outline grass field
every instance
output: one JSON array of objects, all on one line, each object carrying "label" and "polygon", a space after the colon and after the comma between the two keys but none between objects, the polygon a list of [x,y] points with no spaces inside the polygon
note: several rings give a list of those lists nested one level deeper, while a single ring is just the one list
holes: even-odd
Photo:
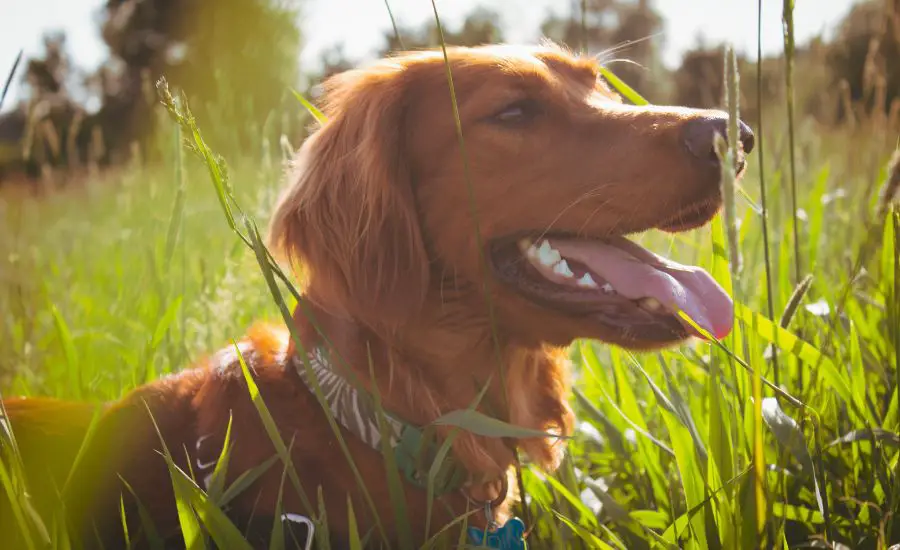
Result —
[{"label": "grass field", "polygon": [[[592,342],[579,342],[571,348],[577,374],[575,401],[580,426],[564,466],[553,477],[533,469],[523,470],[534,548],[796,548],[814,538],[855,548],[886,548],[900,541],[900,405],[897,398],[900,375],[900,215],[885,211],[880,189],[892,176],[887,170],[898,139],[878,117],[858,121],[854,127],[820,128],[811,120],[797,120],[795,131],[796,216],[791,211],[791,158],[784,104],[768,107],[760,151],[754,153],[734,200],[741,267],[730,264],[726,222],[719,216],[711,227],[674,237],[651,232],[642,237],[643,244],[674,258],[706,267],[733,292],[737,305],[738,328],[721,346],[699,343],[660,353],[636,355]],[[0,378],[3,395],[43,395],[92,400],[113,399],[137,385],[178,369],[240,336],[254,319],[279,317],[253,253],[229,230],[206,166],[194,156],[181,156],[174,123],[161,139],[170,146],[166,161],[152,167],[132,166],[39,198],[8,190],[0,192]],[[281,182],[281,154],[260,150],[227,159],[236,199],[263,228]],[[2,489],[15,500],[25,502],[25,489],[14,468],[3,467]],[[36,542],[49,519],[26,516],[18,526]],[[760,177],[765,179],[769,261],[765,256]],[[767,280],[772,287],[771,322]]]}]

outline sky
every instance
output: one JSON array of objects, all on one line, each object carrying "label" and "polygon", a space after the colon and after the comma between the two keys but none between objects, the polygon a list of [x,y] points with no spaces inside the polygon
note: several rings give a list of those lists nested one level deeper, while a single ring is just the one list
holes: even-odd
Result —
[{"label": "sky", "polygon": [[[99,35],[97,19],[104,0],[0,0],[0,74],[5,78],[19,50],[24,48],[26,54],[40,54],[42,47],[41,34],[46,31],[61,30],[67,33],[69,51],[75,64],[87,69],[93,69],[107,57],[107,50]],[[696,44],[700,34],[710,43],[731,42],[737,51],[756,54],[757,0],[653,0],[665,20],[664,36],[655,38],[663,47],[664,62],[670,67],[678,65],[683,52]],[[323,51],[336,44],[342,44],[347,55],[353,59],[368,60],[391,25],[384,0],[302,0],[300,22],[305,44],[299,60],[302,67],[316,66]],[[435,0],[444,26],[454,27],[475,7],[480,5],[494,10],[501,16],[507,42],[535,42],[539,37],[539,25],[550,12],[567,14],[573,0]],[[802,42],[820,33],[829,34],[838,20],[848,12],[855,0],[795,0],[795,28],[797,41]],[[763,0],[763,52],[778,52],[782,49],[781,0]],[[398,24],[417,27],[433,16],[431,0],[388,0]],[[8,108],[16,101],[14,86],[4,105]]]}]

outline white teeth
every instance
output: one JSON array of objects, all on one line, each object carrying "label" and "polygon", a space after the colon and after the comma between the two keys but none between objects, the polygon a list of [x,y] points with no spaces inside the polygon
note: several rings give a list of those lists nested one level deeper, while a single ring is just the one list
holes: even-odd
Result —
[{"label": "white teeth", "polygon": [[533,242],[530,239],[524,238],[518,241],[518,246],[520,250],[528,259],[532,260],[536,259],[538,255],[538,251]]},{"label": "white teeth", "polygon": [[592,277],[590,273],[585,273],[581,278],[576,281],[577,285],[587,288],[598,288],[597,284]]},{"label": "white teeth", "polygon": [[574,274],[569,267],[566,260],[562,260],[553,266],[553,272],[559,275],[566,277],[573,277]]},{"label": "white teeth", "polygon": [[605,283],[601,288],[602,292],[606,294],[613,294],[617,292],[615,290],[610,283]]},{"label": "white teeth", "polygon": [[662,305],[657,299],[650,297],[646,297],[639,300],[638,305],[643,309],[650,312],[657,312],[663,309]]},{"label": "white teeth", "polygon": [[543,265],[551,268],[563,258],[557,250],[553,249],[547,240],[543,240],[537,250],[537,260]]}]

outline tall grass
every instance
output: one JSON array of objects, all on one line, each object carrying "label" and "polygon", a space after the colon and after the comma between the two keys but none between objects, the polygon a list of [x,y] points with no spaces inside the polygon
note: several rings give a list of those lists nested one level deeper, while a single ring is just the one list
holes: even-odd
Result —
[{"label": "tall grass", "polygon": [[802,261],[800,251],[799,232],[798,228],[796,163],[795,152],[795,104],[794,71],[795,42],[794,35],[794,0],[784,0],[782,14],[785,64],[786,100],[788,132],[788,152],[790,165],[791,215],[794,244],[794,254],[795,284],[800,282],[802,270]]},{"label": "tall grass", "polygon": [[[787,156],[776,140],[792,127],[773,116],[757,134],[758,149],[729,199],[729,220],[717,219],[709,227],[673,237],[651,232],[640,237],[642,244],[707,268],[736,298],[736,331],[723,343],[695,343],[657,353],[637,354],[583,340],[569,350],[575,366],[575,405],[580,421],[566,461],[553,476],[529,466],[520,471],[531,542],[537,548],[785,548],[818,540],[827,547],[886,548],[900,540],[896,511],[900,508],[898,383],[900,368],[900,215],[889,199],[878,199],[869,170],[855,161],[861,149],[881,161],[885,195],[900,177],[876,131],[869,140],[857,128],[829,128],[823,140],[812,125],[799,124],[797,139],[822,144]],[[173,124],[168,157],[157,167],[134,167],[37,199],[7,190],[0,194],[0,334],[6,345],[0,361],[3,395],[23,394],[99,400],[114,399],[130,388],[176,370],[237,338],[257,318],[281,318],[292,297],[284,298],[253,224],[266,218],[279,185],[280,166],[261,150],[223,161],[210,152],[199,160],[183,156],[177,126]],[[171,469],[187,543],[205,548],[211,540],[232,548],[245,545],[220,509],[259,472],[228,488],[214,481],[208,494],[198,492],[186,473]],[[13,520],[0,519],[12,547],[36,548],[51,537],[61,541],[51,518],[34,518],[23,504]],[[300,487],[285,455],[291,442],[276,443],[283,472],[286,490],[303,492],[318,526],[317,548],[328,548],[326,518],[312,488]],[[27,492],[7,445],[2,447],[1,498],[27,505]],[[379,542],[380,533],[353,533],[353,545]],[[445,533],[434,533],[432,547],[456,547]],[[264,420],[267,412],[245,368],[252,396]],[[814,277],[798,288],[800,257]],[[227,221],[244,237],[236,239],[222,213],[246,212]],[[796,182],[787,191],[763,185],[767,182]],[[873,212],[862,229],[859,211]],[[791,214],[768,219],[768,212]]]},{"label": "tall grass", "polygon": [[[766,303],[768,318],[774,321],[775,317],[774,308],[773,277],[773,266],[770,254],[769,219],[765,165],[765,131],[764,122],[762,69],[763,65],[762,44],[762,29],[763,15],[762,0],[757,1],[757,75],[757,119],[756,137],[758,145],[757,152],[757,161],[759,177],[759,190],[763,260],[765,267]],[[778,361],[777,348],[772,348],[773,381],[776,385],[780,385],[780,371]]]}]

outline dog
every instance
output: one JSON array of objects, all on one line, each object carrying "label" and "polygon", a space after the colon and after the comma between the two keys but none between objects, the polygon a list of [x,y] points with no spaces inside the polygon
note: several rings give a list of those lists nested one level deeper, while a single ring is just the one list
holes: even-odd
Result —
[{"label": "dog", "polygon": [[[719,111],[627,104],[606,84],[597,61],[549,44],[534,47],[499,45],[404,53],[332,77],[323,84],[323,121],[297,153],[269,227],[269,246],[294,268],[303,286],[291,323],[254,325],[237,346],[226,346],[192,368],[145,385],[104,408],[65,491],[67,522],[91,544],[122,547],[124,516],[132,546],[142,544],[141,509],[162,536],[179,536],[179,521],[165,452],[206,491],[229,431],[230,452],[225,485],[280,454],[249,392],[244,366],[269,411],[304,497],[278,460],[228,503],[227,512],[239,528],[263,517],[261,531],[271,530],[273,516],[312,532],[320,489],[334,547],[347,545],[349,500],[360,532],[371,534],[370,542],[393,546],[406,523],[418,544],[464,514],[472,541],[513,548],[521,539],[521,522],[509,512],[516,495],[514,466],[525,459],[551,472],[560,464],[574,420],[569,404],[569,369],[564,350],[575,338],[589,338],[635,350],[659,349],[704,334],[676,314],[681,310],[710,335],[721,338],[732,329],[732,301],[703,269],[679,264],[646,250],[626,237],[645,230],[686,231],[707,224],[721,207],[721,163],[715,151],[716,134],[726,135],[727,115]],[[24,456],[53,440],[64,466],[24,459],[35,498],[63,485],[92,414],[88,406],[36,398],[7,400],[4,405]],[[496,437],[437,421],[449,412],[472,409],[526,431],[521,437]],[[738,173],[754,144],[753,132],[741,121]],[[402,494],[393,494],[386,447],[393,449]],[[512,547],[496,542],[510,525],[517,525]],[[396,499],[405,504],[407,518],[392,517]]]}]

